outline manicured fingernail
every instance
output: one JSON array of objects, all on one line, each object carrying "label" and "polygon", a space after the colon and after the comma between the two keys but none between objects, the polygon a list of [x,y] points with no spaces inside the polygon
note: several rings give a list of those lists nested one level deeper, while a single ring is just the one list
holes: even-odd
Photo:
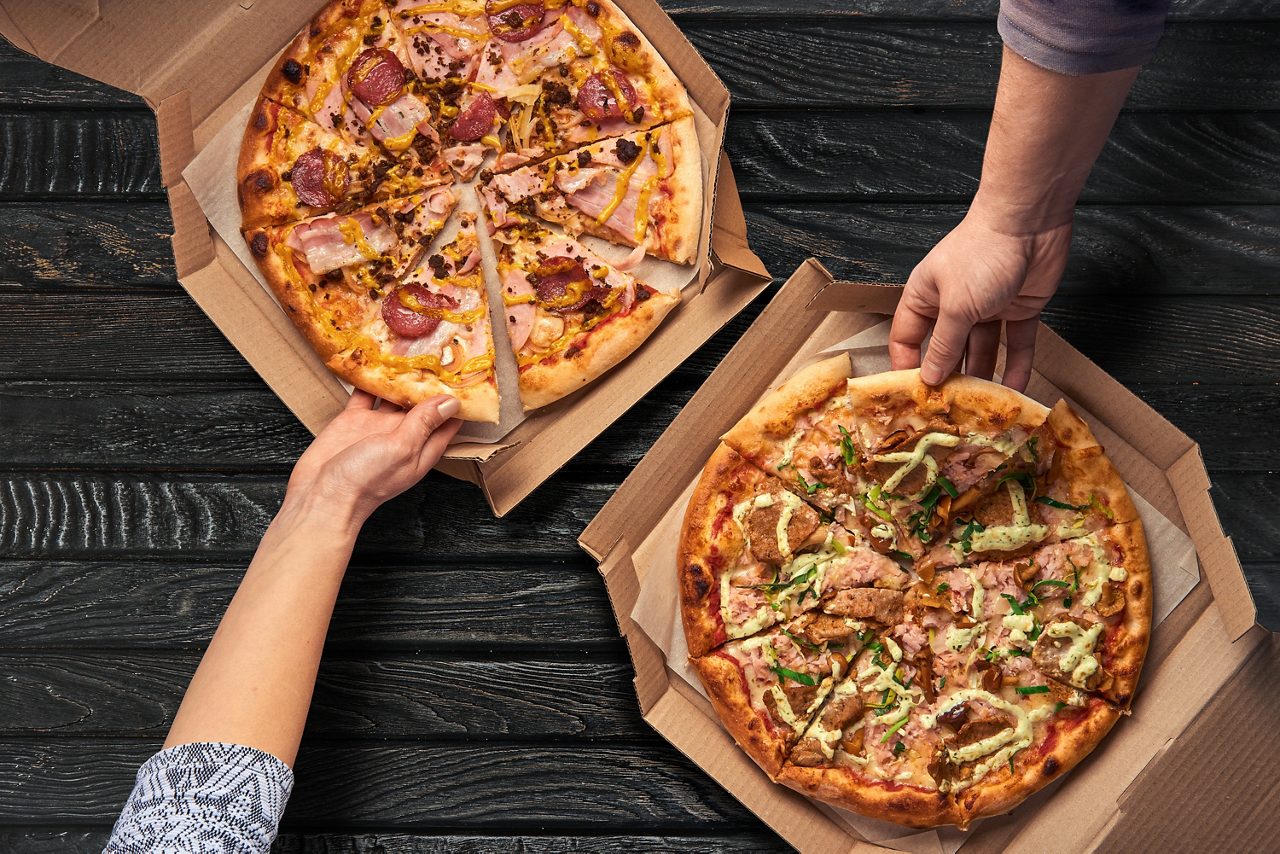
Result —
[{"label": "manicured fingernail", "polygon": [[460,402],[455,397],[447,397],[445,400],[438,404],[437,409],[440,415],[445,418],[450,418],[456,415],[460,409]]}]

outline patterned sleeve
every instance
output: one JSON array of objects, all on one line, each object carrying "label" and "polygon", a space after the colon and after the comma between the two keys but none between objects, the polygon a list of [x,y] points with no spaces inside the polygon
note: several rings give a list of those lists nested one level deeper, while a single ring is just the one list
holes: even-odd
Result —
[{"label": "patterned sleeve", "polygon": [[111,854],[171,850],[198,852],[267,852],[275,838],[279,822],[293,785],[293,772],[281,760],[265,752],[240,745],[213,743],[192,743],[160,751],[140,767],[132,793],[126,803],[105,850]]},{"label": "patterned sleeve", "polygon": [[1066,2],[1051,0],[1001,0],[998,27],[1005,44],[1017,54],[1042,67],[1070,75],[1093,74],[1140,66],[1152,56],[1161,37],[1171,0],[1073,0]]}]

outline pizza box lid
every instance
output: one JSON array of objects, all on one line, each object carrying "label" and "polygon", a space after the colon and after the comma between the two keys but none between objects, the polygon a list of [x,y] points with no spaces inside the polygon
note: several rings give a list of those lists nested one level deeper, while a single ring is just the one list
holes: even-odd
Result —
[{"label": "pizza box lid", "polygon": [[[1045,325],[1039,328],[1033,383],[1047,381],[1102,418],[1090,423],[1129,482],[1192,539],[1203,579],[1155,630],[1134,711],[1085,762],[1064,777],[1050,796],[1013,813],[1010,821],[970,831],[961,851],[1137,849],[1175,843],[1180,847],[1243,848],[1273,841],[1280,828],[1280,816],[1268,806],[1280,749],[1280,727],[1274,726],[1274,698],[1280,683],[1280,641],[1255,624],[1256,611],[1232,544],[1222,531],[1208,491],[1210,485],[1197,445]],[[632,551],[681,497],[723,435],[764,392],[831,312],[851,312],[868,328],[895,310],[902,287],[837,281],[812,258],[800,266],[581,535],[579,544],[598,560],[612,606],[636,668],[635,684],[643,716],[654,728],[800,851],[876,850],[810,800],[770,781],[722,729],[706,702],[666,668],[664,653],[630,617],[642,588]]]},{"label": "pizza box lid", "polygon": [[[325,0],[239,0],[184,0],[181,15],[159,14],[151,0],[0,0],[0,32],[18,47],[52,63],[142,96],[156,113],[162,181],[168,192],[174,231],[171,241],[179,280],[192,298],[293,412],[314,433],[343,407],[348,394],[266,292],[212,229],[181,173],[222,127],[256,96],[266,70]],[[767,271],[748,245],[742,208],[722,144],[729,106],[729,91],[654,0],[614,0],[667,58],[699,109],[698,134],[705,154],[703,227],[698,284],[685,289],[683,303],[644,344],[642,357],[628,359],[583,391],[533,414],[497,444],[468,443],[452,446],[437,468],[478,485],[497,516],[505,514],[588,444],[752,300],[771,281]]]}]

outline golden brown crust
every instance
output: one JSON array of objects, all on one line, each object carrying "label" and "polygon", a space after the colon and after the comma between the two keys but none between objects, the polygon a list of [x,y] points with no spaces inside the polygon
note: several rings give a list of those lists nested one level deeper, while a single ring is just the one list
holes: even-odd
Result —
[{"label": "golden brown crust", "polygon": [[762,459],[768,445],[784,439],[793,432],[797,419],[804,413],[815,408],[843,389],[848,381],[851,367],[848,356],[843,354],[809,365],[771,391],[759,402],[732,428],[721,439],[749,459]]},{"label": "golden brown crust", "polygon": [[664,219],[659,228],[650,228],[650,253],[683,264],[691,263],[698,249],[704,206],[704,189],[702,177],[702,162],[694,119],[690,116],[673,122],[665,131],[671,135],[674,172],[666,181],[667,201],[662,212]]},{"label": "golden brown crust", "polygon": [[1122,584],[1125,600],[1124,608],[1115,624],[1108,620],[1102,648],[1102,666],[1112,677],[1112,685],[1103,692],[1109,701],[1125,709],[1131,704],[1145,659],[1152,626],[1152,574],[1145,536],[1140,521],[1112,526],[1105,531],[1103,537],[1110,547],[1121,556],[1126,575]]},{"label": "golden brown crust", "polygon": [[522,405],[526,411],[548,405],[580,389],[616,365],[641,346],[661,321],[680,301],[680,296],[656,291],[644,301],[636,304],[629,313],[611,319],[590,330],[573,345],[574,355],[570,359],[568,347],[521,369],[519,383]]},{"label": "golden brown crust", "polygon": [[399,371],[385,365],[363,359],[348,350],[334,355],[326,360],[326,367],[363,390],[399,405],[407,407],[438,394],[450,395],[461,402],[458,416],[461,420],[495,423],[499,420],[499,397],[495,376],[491,373],[485,378],[466,386],[452,386],[427,370]]},{"label": "golden brown crust", "polygon": [[1055,405],[1046,422],[1056,442],[1062,446],[1055,454],[1049,476],[1051,483],[1065,483],[1069,485],[1069,497],[1059,497],[1064,501],[1078,505],[1092,504],[1095,494],[1102,506],[1109,511],[1108,521],[1119,524],[1138,520],[1137,510],[1122,479],[1084,421],[1063,400]]},{"label": "golden brown crust", "polygon": [[297,106],[310,76],[341,73],[340,69],[331,68],[341,59],[354,53],[364,33],[363,20],[383,7],[380,0],[334,0],[322,8],[282,54],[276,64],[268,74],[261,91],[262,96],[288,106]]},{"label": "golden brown crust", "polygon": [[781,769],[787,744],[785,736],[769,727],[759,712],[752,706],[749,691],[740,666],[726,652],[717,652],[690,660],[697,672],[720,719],[735,741],[771,778],[775,778]]},{"label": "golden brown crust", "polygon": [[1079,712],[1061,712],[1048,723],[1048,734],[1014,757],[1012,773],[1007,767],[993,772],[969,788],[954,794],[963,827],[975,819],[1007,812],[1031,795],[1070,770],[1091,752],[1119,719],[1121,712],[1094,696]]},{"label": "golden brown crust", "polygon": [[651,94],[655,102],[661,105],[661,121],[668,121],[693,114],[686,88],[676,76],[663,57],[646,36],[612,0],[596,0],[601,8],[600,19],[614,18],[613,25],[620,34],[630,32],[636,36],[638,44],[622,56],[615,47],[610,57],[614,64],[628,71],[637,71],[629,65],[634,59],[644,65],[643,72],[651,82]]},{"label": "golden brown crust", "polygon": [[777,781],[805,794],[839,807],[856,810],[862,814],[912,827],[922,828],[961,822],[962,816],[946,793],[867,778],[846,767],[829,768],[797,766],[787,763],[777,777]]},{"label": "golden brown crust", "polygon": [[991,382],[963,375],[953,375],[940,386],[929,387],[920,380],[918,368],[853,378],[849,383],[850,404],[853,412],[882,414],[890,418],[900,413],[917,413],[924,422],[941,416],[962,431],[987,434],[1000,432],[1016,426],[1031,431],[1045,420],[1049,410],[1041,404],[1010,388]]}]

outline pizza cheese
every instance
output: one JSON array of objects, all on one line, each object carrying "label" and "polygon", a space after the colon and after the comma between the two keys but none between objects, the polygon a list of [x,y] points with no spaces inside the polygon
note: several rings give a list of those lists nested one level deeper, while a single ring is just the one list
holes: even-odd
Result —
[{"label": "pizza cheese", "polygon": [[685,516],[678,554],[682,616],[691,659],[717,712],[739,745],[776,781],[831,803],[908,826],[966,825],[973,819],[1006,811],[1075,765],[1096,745],[1131,703],[1145,655],[1151,626],[1151,574],[1142,527],[1125,487],[1088,427],[1063,401],[1050,410],[1005,387],[961,376],[931,389],[911,370],[850,379],[848,358],[841,356],[810,366],[772,392],[726,434],[704,469]]},{"label": "pizza cheese", "polygon": [[[611,0],[332,0],[285,51],[264,84],[243,139],[237,177],[245,240],[282,306],[334,372],[357,386],[403,405],[443,392],[459,398],[464,419],[497,421],[499,405],[490,304],[503,306],[508,340],[520,367],[519,391],[526,410],[545,405],[585,385],[636,350],[680,298],[640,283],[630,272],[646,255],[687,264],[695,257],[703,207],[701,157],[687,93],[660,55]],[[634,249],[624,260],[608,263],[574,240],[585,234]],[[485,276],[478,242],[487,233],[496,237],[503,282]],[[465,201],[475,192],[484,203],[486,231],[480,233]]]}]

